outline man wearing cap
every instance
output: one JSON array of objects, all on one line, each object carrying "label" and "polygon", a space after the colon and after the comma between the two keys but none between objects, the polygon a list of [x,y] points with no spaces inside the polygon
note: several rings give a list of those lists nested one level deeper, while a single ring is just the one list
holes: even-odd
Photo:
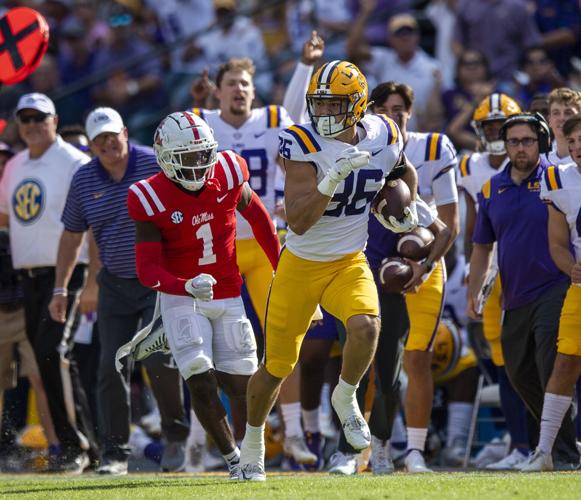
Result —
[{"label": "man wearing cap", "polygon": [[[130,340],[140,325],[147,325],[152,320],[156,299],[156,292],[142,286],[137,279],[135,264],[135,227],[128,214],[126,202],[128,187],[159,172],[154,152],[151,148],[131,144],[128,140],[128,132],[119,113],[111,108],[97,108],[88,115],[85,126],[94,158],[73,176],[62,217],[64,227],[58,249],[54,296],[49,308],[54,321],[64,322],[65,298],[76,256],[82,243],[84,233],[91,228],[98,248],[102,267],[97,277],[98,289],[97,313],[99,324],[99,338],[101,349],[98,373],[97,394],[99,413],[100,440],[102,455],[98,473],[114,475],[127,474],[130,409],[128,380],[119,375],[115,368],[115,355],[118,348]],[[171,366],[167,357],[156,353],[144,361],[160,411],[163,434],[167,442],[161,464],[162,469],[168,471],[181,471],[185,460],[184,449],[189,429],[184,412],[179,372]],[[88,286],[97,288],[97,284],[89,282]]]},{"label": "man wearing cap", "polygon": [[27,336],[33,347],[48,398],[50,411],[61,448],[60,457],[51,464],[53,470],[80,473],[89,465],[88,451],[96,451],[92,431],[92,426],[85,396],[81,388],[77,368],[70,356],[70,345],[76,316],[73,304],[84,283],[87,258],[86,246],[76,254],[72,264],[68,298],[63,305],[63,316],[68,319],[67,323],[51,321],[47,308],[53,292],[58,243],[62,227],[60,220],[70,180],[79,167],[90,159],[86,155],[64,141],[56,133],[58,120],[53,102],[44,94],[32,93],[23,95],[18,102],[15,114],[19,133],[28,148],[8,160],[0,185],[0,227],[9,226],[11,252],[14,268],[22,272]]},{"label": "man wearing cap", "polygon": [[388,23],[388,42],[391,48],[369,46],[362,42],[364,38],[364,29],[376,3],[372,0],[361,1],[361,9],[355,21],[347,42],[346,50],[350,57],[357,61],[364,60],[363,69],[368,79],[370,88],[382,82],[389,81],[395,81],[409,85],[413,90],[415,97],[414,107],[415,115],[411,117],[408,126],[410,130],[423,131],[421,119],[431,95],[439,83],[440,75],[440,67],[438,62],[419,47],[420,37],[419,27],[415,18],[410,14],[398,14],[391,17]]}]

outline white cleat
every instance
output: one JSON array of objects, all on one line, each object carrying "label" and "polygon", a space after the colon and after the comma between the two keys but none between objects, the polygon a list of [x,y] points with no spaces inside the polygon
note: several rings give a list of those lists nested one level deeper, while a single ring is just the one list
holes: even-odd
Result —
[{"label": "white cleat", "polygon": [[284,439],[283,448],[284,452],[295,460],[295,462],[302,464],[314,464],[317,460],[317,456],[310,451],[303,436],[291,436]]},{"label": "white cleat", "polygon": [[371,434],[367,423],[360,415],[352,414],[342,424],[346,440],[355,450],[363,450],[370,446],[371,442]]},{"label": "white cleat", "polygon": [[521,464],[520,469],[521,472],[537,472],[550,471],[554,470],[553,462],[551,454],[548,454],[537,448],[533,453],[529,455],[525,462]]},{"label": "white cleat", "polygon": [[429,473],[433,471],[427,467],[424,457],[421,451],[415,449],[411,449],[407,455],[404,462],[405,466],[405,471],[409,473],[414,474]]},{"label": "white cleat", "polygon": [[490,464],[485,467],[486,470],[520,470],[520,467],[527,461],[527,457],[517,449],[515,447],[511,453],[501,460],[497,462]]},{"label": "white cleat", "polygon": [[371,440],[371,465],[373,474],[378,475],[390,474],[394,472],[394,466],[390,451],[390,440],[384,441],[372,435]]},{"label": "white cleat", "polygon": [[328,473],[336,475],[343,475],[348,476],[353,475],[357,473],[357,455],[345,453],[338,451],[332,455],[329,460],[329,466]]},{"label": "white cleat", "polygon": [[229,471],[229,480],[238,480],[242,479],[241,474],[241,467],[239,463],[240,462],[237,463],[228,465]]},{"label": "white cleat", "polygon": [[264,465],[260,463],[249,463],[240,466],[240,473],[239,478],[243,480],[256,481],[266,481],[266,476],[265,472]]},{"label": "white cleat", "polygon": [[478,452],[472,461],[472,465],[480,469],[484,468],[488,465],[499,461],[508,455],[508,444],[496,436]]}]

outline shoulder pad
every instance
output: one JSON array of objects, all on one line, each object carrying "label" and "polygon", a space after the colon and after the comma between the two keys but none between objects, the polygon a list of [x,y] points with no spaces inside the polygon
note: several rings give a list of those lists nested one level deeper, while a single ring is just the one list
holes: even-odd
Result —
[{"label": "shoulder pad", "polygon": [[471,155],[467,155],[469,154],[463,156],[459,164],[459,169],[461,177],[466,177],[470,175],[471,173],[470,167],[470,163]]},{"label": "shoulder pad", "polygon": [[130,216],[134,219],[144,221],[166,210],[158,195],[150,183],[144,179],[133,184],[129,187],[127,204]]},{"label": "shoulder pad", "polygon": [[485,199],[489,199],[491,194],[491,178],[484,183],[484,184],[481,191],[484,198]]},{"label": "shoulder pad", "polygon": [[544,175],[546,187],[547,187],[548,191],[552,191],[562,189],[562,184],[560,176],[560,172],[558,167],[551,165],[546,170]]},{"label": "shoulder pad", "polygon": [[439,160],[442,154],[443,134],[437,133],[430,133],[427,137],[425,151],[425,156],[424,161],[432,161]]},{"label": "shoulder pad", "polygon": [[[313,133],[305,127],[300,125],[293,125],[281,132],[281,138],[285,139],[290,136],[291,140],[291,146],[289,159],[299,161],[304,161],[301,156],[316,153],[321,151],[321,147],[317,141]],[[298,148],[293,148],[294,144],[298,146]]]},{"label": "shoulder pad", "polygon": [[395,121],[388,117],[384,114],[377,114],[376,116],[380,118],[387,130],[388,136],[387,145],[393,145],[397,143],[399,139],[399,130]]},{"label": "shoulder pad", "polygon": [[219,181],[221,186],[229,190],[241,185],[249,180],[249,171],[246,161],[240,156],[229,150],[226,150],[218,153],[218,160],[215,167],[214,177]]}]

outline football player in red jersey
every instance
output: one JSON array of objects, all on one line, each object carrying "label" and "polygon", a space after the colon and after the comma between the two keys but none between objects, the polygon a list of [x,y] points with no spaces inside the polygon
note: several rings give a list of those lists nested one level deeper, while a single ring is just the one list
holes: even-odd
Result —
[{"label": "football player in red jersey", "polygon": [[200,422],[216,443],[229,467],[231,478],[237,478],[239,453],[217,390],[219,385],[231,398],[244,400],[248,378],[257,368],[256,346],[251,325],[245,314],[240,292],[242,280],[236,261],[236,209],[250,222],[255,237],[275,269],[280,247],[274,226],[268,212],[248,183],[249,173],[245,160],[231,151],[216,152],[218,145],[209,126],[200,118],[190,112],[178,112],[169,115],[161,122],[155,134],[154,145],[158,162],[163,171],[130,187],[128,198],[129,213],[136,222],[136,250],[137,272],[141,283],[159,291],[159,305],[164,329],[154,329],[134,350],[134,359],[142,359],[155,350],[170,350],[191,394],[193,408]]}]

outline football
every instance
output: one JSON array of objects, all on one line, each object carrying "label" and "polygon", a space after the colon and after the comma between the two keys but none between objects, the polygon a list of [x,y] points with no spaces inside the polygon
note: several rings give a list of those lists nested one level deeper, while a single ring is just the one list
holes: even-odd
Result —
[{"label": "football", "polygon": [[397,245],[397,250],[400,256],[416,261],[419,261],[428,257],[432,247],[435,238],[432,232],[428,229],[424,227],[419,226],[406,233],[402,233],[399,237]]},{"label": "football", "polygon": [[379,276],[383,291],[387,293],[400,293],[403,289],[404,285],[412,278],[413,272],[412,267],[402,259],[398,257],[391,257],[383,261],[379,271]]},{"label": "football", "polygon": [[378,192],[373,201],[372,206],[375,212],[380,213],[387,221],[391,215],[400,221],[404,216],[404,209],[410,205],[411,201],[411,193],[406,183],[399,178],[394,180],[387,180],[381,190]]}]

